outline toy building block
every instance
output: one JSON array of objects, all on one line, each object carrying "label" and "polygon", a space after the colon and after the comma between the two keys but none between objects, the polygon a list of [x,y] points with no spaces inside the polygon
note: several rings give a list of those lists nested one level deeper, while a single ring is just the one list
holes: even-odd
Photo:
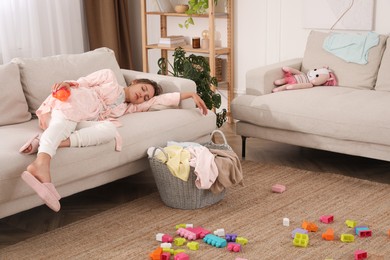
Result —
[{"label": "toy building block", "polygon": [[160,260],[161,254],[162,256],[163,251],[161,247],[159,247],[156,249],[149,255],[151,260]]},{"label": "toy building block", "polygon": [[171,254],[168,252],[163,252],[160,257],[160,260],[170,260],[170,258]]},{"label": "toy building block", "polygon": [[302,228],[303,228],[309,231],[310,232],[316,232],[318,231],[318,227],[315,223],[306,221],[305,220],[302,224]]},{"label": "toy building block", "polygon": [[204,242],[215,247],[220,248],[226,247],[227,243],[226,239],[216,236],[212,234],[207,234],[203,239]]},{"label": "toy building block", "polygon": [[240,244],[233,242],[229,242],[227,246],[227,248],[229,251],[236,252],[240,252],[241,250],[241,244]]},{"label": "toy building block", "polygon": [[156,235],[156,240],[162,242],[166,243],[164,242],[166,242],[170,243],[174,241],[173,240],[172,236],[171,236],[167,234],[159,233],[157,234]]},{"label": "toy building block", "polygon": [[332,215],[324,215],[320,217],[320,222],[328,224],[333,222],[334,220],[334,216]]},{"label": "toy building block", "polygon": [[322,238],[325,240],[331,241],[334,240],[334,230],[332,228],[328,228],[330,229],[327,229],[325,233],[322,234]]},{"label": "toy building block", "polygon": [[299,228],[297,228],[293,230],[291,234],[292,234],[292,238],[294,238],[296,233],[307,234],[308,234],[308,231],[305,229]]},{"label": "toy building block", "polygon": [[356,227],[357,224],[356,221],[352,220],[346,220],[345,223],[348,227],[352,228]]},{"label": "toy building block", "polygon": [[187,239],[180,237],[178,237],[174,239],[174,244],[177,246],[181,246],[185,244],[186,240]]},{"label": "toy building block", "polygon": [[348,242],[346,243],[350,242],[354,242],[354,236],[351,234],[341,234],[341,236],[340,240],[343,242]]},{"label": "toy building block", "polygon": [[169,252],[171,255],[174,254],[175,250],[171,248],[162,248],[164,254],[164,252]]},{"label": "toy building block", "polygon": [[201,227],[197,227],[193,228],[187,227],[189,228],[185,228],[188,230],[196,234],[197,239],[203,239],[206,235],[211,233],[212,232]]},{"label": "toy building block", "polygon": [[366,226],[356,226],[355,229],[355,233],[360,237],[371,237],[372,235],[372,231]]},{"label": "toy building block", "polygon": [[189,249],[194,251],[199,249],[199,243],[194,241],[193,242],[189,242],[188,241],[187,246]]},{"label": "toy building block", "polygon": [[183,252],[181,252],[174,256],[174,260],[188,260],[190,259],[188,255]]},{"label": "toy building block", "polygon": [[161,242],[160,247],[164,249],[165,248],[172,248],[172,244],[170,243],[164,242],[166,243],[162,243]]},{"label": "toy building block", "polygon": [[243,237],[237,237],[235,242],[241,244],[242,245],[246,245],[248,243],[248,239],[247,239]]},{"label": "toy building block", "polygon": [[221,237],[224,237],[225,235],[225,231],[222,227],[222,229],[218,229],[214,231],[214,235]]},{"label": "toy building block", "polygon": [[193,232],[190,231],[185,228],[180,228],[175,232],[180,236],[186,238],[188,240],[195,240],[197,239],[197,235]]},{"label": "toy building block", "polygon": [[356,250],[354,253],[354,259],[356,260],[367,259],[368,257],[368,255],[366,251],[362,250]]},{"label": "toy building block", "polygon": [[175,227],[176,230],[180,228],[186,228],[191,227],[192,229],[193,225],[194,224],[185,224],[181,223],[183,224],[177,224]]},{"label": "toy building block", "polygon": [[306,234],[296,233],[294,238],[293,241],[293,245],[299,247],[307,247],[309,243],[309,238],[308,234]]},{"label": "toy building block", "polygon": [[283,185],[279,184],[276,184],[272,186],[272,191],[278,193],[283,193],[286,189],[287,188]]},{"label": "toy building block", "polygon": [[283,226],[289,226],[290,225],[290,221],[289,218],[283,218]]},{"label": "toy building block", "polygon": [[226,241],[229,242],[235,242],[237,237],[237,234],[226,234],[225,237]]},{"label": "toy building block", "polygon": [[175,249],[177,250],[173,250],[173,255],[176,255],[180,253],[185,253],[185,250],[183,249]]}]

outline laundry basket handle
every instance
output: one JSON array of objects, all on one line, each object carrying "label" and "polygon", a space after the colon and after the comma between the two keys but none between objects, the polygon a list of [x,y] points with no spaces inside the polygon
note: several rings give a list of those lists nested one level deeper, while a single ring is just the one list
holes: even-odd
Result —
[{"label": "laundry basket handle", "polygon": [[227,140],[224,134],[221,130],[214,130],[211,134],[211,141],[212,143],[212,139],[215,133],[219,133],[222,137],[225,145],[229,145],[228,144]]},{"label": "laundry basket handle", "polygon": [[165,162],[166,162],[170,159],[169,158],[167,154],[162,147],[155,147],[155,148],[152,153],[152,158],[154,158],[155,154],[155,153],[157,150],[161,150],[161,153],[162,151],[164,155],[166,160]]}]

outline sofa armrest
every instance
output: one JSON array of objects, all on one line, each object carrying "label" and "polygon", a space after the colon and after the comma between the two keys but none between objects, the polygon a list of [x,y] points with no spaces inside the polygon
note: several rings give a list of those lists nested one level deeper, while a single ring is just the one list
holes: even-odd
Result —
[{"label": "sofa armrest", "polygon": [[281,62],[264,66],[249,70],[246,74],[246,94],[251,95],[262,95],[272,93],[272,89],[274,88],[274,81],[277,79],[283,78],[283,73],[281,68],[285,66],[291,67],[300,70],[302,62],[302,58],[298,58],[294,59],[288,60]]},{"label": "sofa armrest", "polygon": [[[122,72],[128,86],[134,79],[145,78],[150,79],[155,81],[160,84],[163,90],[163,93],[180,92],[196,92],[196,85],[194,81],[188,79],[156,74],[137,71],[124,69],[121,69]],[[188,99],[182,101],[180,105],[181,108],[194,108],[195,104],[192,99]]]}]

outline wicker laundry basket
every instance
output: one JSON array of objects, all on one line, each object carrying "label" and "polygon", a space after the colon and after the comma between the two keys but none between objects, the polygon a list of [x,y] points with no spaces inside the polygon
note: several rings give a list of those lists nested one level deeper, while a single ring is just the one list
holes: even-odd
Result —
[{"label": "wicker laundry basket", "polygon": [[[194,168],[190,166],[190,171],[188,181],[184,181],[172,175],[172,174],[165,163],[154,157],[155,152],[160,149],[161,151],[165,153],[163,149],[158,147],[153,151],[153,155],[149,159],[150,165],[161,198],[164,204],[172,208],[185,209],[196,209],[205,207],[216,203],[223,199],[226,193],[226,189],[217,194],[212,193],[210,190],[198,189],[195,185],[196,176],[194,172]],[[218,130],[212,131],[211,137],[216,133],[220,133],[224,140],[224,144],[215,144],[212,140],[203,145],[209,148],[216,149],[231,150],[231,147],[227,143],[224,134]]]}]

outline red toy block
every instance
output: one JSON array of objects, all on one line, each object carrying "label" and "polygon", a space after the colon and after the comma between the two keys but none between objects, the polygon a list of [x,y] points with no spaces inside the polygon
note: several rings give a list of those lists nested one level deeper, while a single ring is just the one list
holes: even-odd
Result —
[{"label": "red toy block", "polygon": [[315,223],[311,222],[304,221],[302,224],[302,228],[303,228],[311,232],[316,232],[318,231],[318,227]]},{"label": "red toy block", "polygon": [[240,252],[241,250],[241,244],[240,244],[233,242],[229,242],[227,248],[229,251],[236,252]]},{"label": "red toy block", "polygon": [[320,222],[328,224],[333,222],[334,220],[334,216],[332,215],[324,215],[320,217]]},{"label": "red toy block", "polygon": [[286,189],[287,188],[283,185],[279,184],[276,184],[272,186],[272,191],[278,193],[283,193]]},{"label": "red toy block", "polygon": [[160,257],[160,260],[170,260],[170,258],[171,254],[168,252],[163,252]]},{"label": "red toy block", "polygon": [[355,258],[353,259],[357,260],[366,259],[368,258],[367,252],[363,250],[356,250],[354,254]]},{"label": "red toy block", "polygon": [[188,260],[190,259],[188,255],[182,252],[183,253],[179,253],[174,256],[174,260]]}]

